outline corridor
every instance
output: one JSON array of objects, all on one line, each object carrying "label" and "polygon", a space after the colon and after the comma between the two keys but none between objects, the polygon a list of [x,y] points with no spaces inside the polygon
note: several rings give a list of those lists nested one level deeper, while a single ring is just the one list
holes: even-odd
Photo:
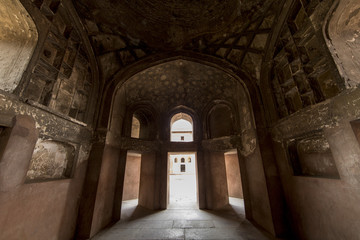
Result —
[{"label": "corridor", "polygon": [[225,209],[218,211],[199,210],[194,203],[189,203],[170,205],[167,210],[159,211],[152,211],[139,207],[136,200],[125,201],[123,204],[121,220],[110,228],[104,230],[95,236],[92,240],[119,240],[170,239],[216,239],[251,240],[265,240],[272,239],[245,219],[244,212],[244,205],[242,199],[230,198],[230,205]]}]

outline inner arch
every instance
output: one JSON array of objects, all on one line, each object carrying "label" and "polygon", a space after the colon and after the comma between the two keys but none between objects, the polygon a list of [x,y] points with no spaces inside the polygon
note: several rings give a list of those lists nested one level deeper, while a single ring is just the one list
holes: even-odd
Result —
[{"label": "inner arch", "polygon": [[188,114],[182,113],[178,113],[173,116],[171,120],[171,141],[174,142],[189,142],[193,141],[193,123],[192,118]]}]

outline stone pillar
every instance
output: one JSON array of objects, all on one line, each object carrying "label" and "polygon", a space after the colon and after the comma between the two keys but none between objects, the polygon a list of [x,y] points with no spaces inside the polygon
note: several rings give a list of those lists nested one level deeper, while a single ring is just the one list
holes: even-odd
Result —
[{"label": "stone pillar", "polygon": [[197,180],[198,186],[197,192],[198,190],[198,198],[199,208],[202,209],[206,209],[206,176],[204,158],[204,152],[202,151],[198,151],[197,154],[197,166],[198,176]]},{"label": "stone pillar", "polygon": [[161,150],[162,151],[157,153],[157,165],[156,170],[157,170],[156,174],[157,178],[155,185],[159,187],[158,192],[159,190],[158,207],[160,209],[165,209],[167,208],[168,196],[168,166],[168,154],[167,150],[163,149]]},{"label": "stone pillar", "polygon": [[124,165],[119,167],[120,154],[122,150],[118,147],[109,145],[106,144],[104,150],[102,158],[100,173],[96,193],[96,198],[94,207],[94,211],[91,229],[91,237],[97,233],[108,225],[113,222],[114,216],[114,204],[115,194],[117,186],[117,180],[120,178],[124,178],[124,174],[119,176],[119,172],[124,170],[118,170],[124,167]]},{"label": "stone pillar", "polygon": [[142,153],[141,158],[141,171],[140,176],[141,176],[140,180],[139,199],[139,205],[149,209],[156,209],[156,201],[155,203],[156,195],[156,189],[155,185],[156,181],[156,153],[154,152],[149,152],[147,153]]},{"label": "stone pillar", "polygon": [[13,118],[13,127],[11,128],[5,129],[0,141],[0,192],[9,191],[22,184],[25,182],[26,174],[28,170],[30,162],[38,137],[38,132],[35,126],[35,122],[32,117],[24,115],[19,115]]},{"label": "stone pillar", "polygon": [[[127,162],[127,151],[125,150],[121,150],[119,156],[120,154],[118,165],[116,177],[116,181],[114,199],[113,218],[113,222],[120,220],[121,212],[121,208],[123,199],[124,185],[125,177],[125,173]],[[135,178],[140,176],[134,176]],[[140,165],[140,160],[139,163]]]},{"label": "stone pillar", "polygon": [[226,173],[224,152],[219,152],[205,151],[205,163],[207,189],[206,191],[207,209],[218,209],[223,207],[229,204]]},{"label": "stone pillar", "polygon": [[84,183],[82,195],[80,202],[79,213],[77,222],[76,239],[82,240],[83,239],[89,239],[91,234],[91,229],[94,212],[94,209],[97,191],[101,166],[105,145],[103,142],[99,142],[93,144],[89,157],[88,162],[86,177]]},{"label": "stone pillar", "polygon": [[[243,196],[245,209],[245,214],[247,219],[251,220],[253,219],[252,214],[251,198],[250,197],[249,185],[248,172],[246,166],[246,161],[244,157],[240,154],[238,154],[239,165],[240,171],[241,180],[243,188],[242,189]],[[239,153],[242,151],[239,149],[237,149],[237,152]]]}]

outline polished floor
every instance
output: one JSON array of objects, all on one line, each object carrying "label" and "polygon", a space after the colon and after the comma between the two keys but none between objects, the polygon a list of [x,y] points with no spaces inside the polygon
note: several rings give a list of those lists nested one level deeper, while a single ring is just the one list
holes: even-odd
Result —
[{"label": "polished floor", "polygon": [[123,202],[122,215],[122,219],[111,227],[104,230],[91,239],[96,240],[139,240],[180,239],[184,240],[197,239],[222,239],[245,240],[267,240],[271,238],[261,231],[253,226],[250,222],[245,219],[243,201],[240,199],[231,198],[229,207],[219,211],[206,211],[197,209],[195,203],[175,204],[170,204],[168,210],[158,211],[151,211],[138,206],[136,200],[127,201]]}]

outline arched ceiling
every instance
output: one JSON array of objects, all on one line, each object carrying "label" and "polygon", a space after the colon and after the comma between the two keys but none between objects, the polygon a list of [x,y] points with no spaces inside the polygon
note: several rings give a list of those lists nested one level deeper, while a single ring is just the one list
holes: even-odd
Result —
[{"label": "arched ceiling", "polygon": [[261,66],[268,44],[272,30],[276,22],[278,11],[282,6],[284,1],[262,0],[197,0],[169,0],[165,1],[155,0],[129,0],[123,1],[105,0],[101,1],[89,0],[79,0],[73,2],[83,22],[88,34],[99,63],[101,77],[105,85],[109,83],[115,74],[123,68],[152,55],[180,51],[214,57],[228,62],[259,82]]},{"label": "arched ceiling", "polygon": [[241,84],[231,76],[216,68],[185,60],[175,60],[173,61],[157,65],[147,69],[133,76],[124,84],[127,104],[130,105],[142,102],[148,102],[154,105],[159,112],[168,112],[173,108],[182,105],[191,108],[200,113],[212,100],[226,100],[235,102],[240,93]]},{"label": "arched ceiling", "polygon": [[133,40],[143,42],[151,48],[168,49],[178,49],[191,42],[193,38],[197,37],[204,34],[223,32],[221,33],[231,32],[233,27],[238,28],[244,28],[252,17],[258,13],[262,13],[268,6],[269,0],[207,0],[126,0],[122,1],[106,0],[99,1],[95,0],[79,0],[73,2],[82,16],[93,19],[97,23],[105,24],[111,28],[117,28],[128,36]]}]

